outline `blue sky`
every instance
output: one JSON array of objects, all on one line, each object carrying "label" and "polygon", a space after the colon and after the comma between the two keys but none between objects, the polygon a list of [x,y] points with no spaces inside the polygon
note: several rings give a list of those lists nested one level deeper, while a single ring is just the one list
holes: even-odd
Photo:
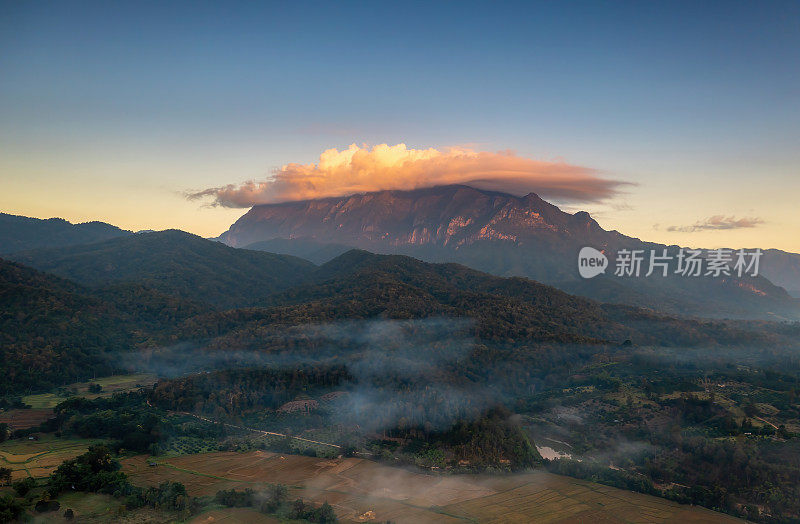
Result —
[{"label": "blue sky", "polygon": [[[800,251],[796,205],[800,181],[800,2],[604,2],[486,3],[448,2],[404,3],[0,2],[0,171],[5,189],[0,196],[1,211],[34,216],[62,216],[71,220],[101,219],[132,229],[177,227],[208,236],[221,233],[244,210],[205,207],[182,196],[182,192],[266,177],[283,164],[316,162],[323,150],[357,144],[403,143],[419,149],[465,145],[485,152],[512,149],[519,155],[545,161],[558,160],[595,169],[603,176],[635,184],[607,203],[561,203],[571,210],[586,208],[606,227],[649,239],[708,247],[761,245]],[[671,226],[689,226],[716,215],[759,218],[763,223],[752,228],[688,232],[666,231]]]}]

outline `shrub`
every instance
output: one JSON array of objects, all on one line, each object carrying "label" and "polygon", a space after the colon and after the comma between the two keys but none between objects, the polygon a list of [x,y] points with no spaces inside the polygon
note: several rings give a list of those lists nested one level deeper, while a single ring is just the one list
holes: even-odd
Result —
[{"label": "shrub", "polygon": [[23,497],[29,493],[36,486],[36,482],[33,478],[27,477],[27,478],[14,482],[12,485],[13,488],[20,497]]}]

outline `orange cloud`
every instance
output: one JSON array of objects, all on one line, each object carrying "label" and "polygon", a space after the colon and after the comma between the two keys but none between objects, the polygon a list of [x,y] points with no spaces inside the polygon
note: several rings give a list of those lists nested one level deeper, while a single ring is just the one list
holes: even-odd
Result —
[{"label": "orange cloud", "polygon": [[615,195],[622,182],[600,178],[593,169],[557,162],[545,162],[517,156],[512,152],[482,152],[464,148],[453,148],[443,151],[432,149],[409,149],[403,143],[392,146],[385,144],[376,145],[371,149],[353,144],[344,150],[330,149],[323,152],[317,164],[288,164],[275,171],[272,178],[262,181],[249,181],[242,184],[211,188],[187,195],[192,199],[210,197],[214,204],[229,207],[248,207],[261,204],[339,196],[382,190],[406,190],[443,185],[464,184],[483,189],[501,191],[521,195],[534,192],[544,197],[580,202],[604,200]]}]

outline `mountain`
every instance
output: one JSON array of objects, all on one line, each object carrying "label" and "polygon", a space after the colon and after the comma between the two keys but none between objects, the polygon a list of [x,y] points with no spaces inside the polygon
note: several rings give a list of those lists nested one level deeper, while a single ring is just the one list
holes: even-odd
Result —
[{"label": "mountain", "polygon": [[762,274],[771,281],[787,290],[793,297],[800,298],[800,254],[790,253],[775,249],[768,249],[763,252],[761,263]]},{"label": "mountain", "polygon": [[99,287],[114,283],[135,283],[168,295],[223,308],[251,305],[273,293],[302,281],[315,266],[310,262],[291,256],[236,249],[177,230],[137,234],[91,244],[67,247],[35,250],[12,254],[10,258],[35,268],[76,282],[86,286]]},{"label": "mountain", "polygon": [[[521,198],[501,193],[474,189],[466,186],[442,186],[410,191],[383,191],[342,197],[255,206],[219,237],[220,241],[235,247],[253,246],[257,242],[279,239],[301,240],[304,247],[310,242],[349,246],[381,253],[401,253],[432,261],[478,262],[472,266],[482,269],[491,264],[491,272],[501,275],[521,274],[539,280],[571,277],[574,264],[564,268],[559,261],[569,253],[576,261],[579,248],[588,244],[602,248],[617,245],[627,238],[615,232],[606,232],[585,212],[567,214],[533,194]],[[507,245],[538,248],[537,257],[515,256],[511,252],[493,256],[486,248]]]},{"label": "mountain", "polygon": [[98,221],[74,224],[60,218],[39,219],[0,213],[0,254],[9,254],[32,249],[59,247],[93,243],[119,237],[131,235],[133,233],[109,224]]},{"label": "mountain", "polygon": [[604,229],[586,212],[568,213],[532,194],[522,197],[463,186],[441,186],[410,191],[381,191],[350,196],[255,206],[218,238],[226,244],[254,249],[276,249],[283,253],[314,257],[317,264],[345,250],[347,246],[385,254],[402,254],[433,262],[455,262],[500,276],[523,276],[601,301],[650,307],[673,313],[718,317],[789,319],[800,318],[800,303],[765,278],[688,278],[677,276],[642,278],[618,278],[608,275],[586,280],[580,278],[577,269],[578,252],[587,245],[607,253],[614,253],[623,248],[676,252],[678,248],[643,241]]}]

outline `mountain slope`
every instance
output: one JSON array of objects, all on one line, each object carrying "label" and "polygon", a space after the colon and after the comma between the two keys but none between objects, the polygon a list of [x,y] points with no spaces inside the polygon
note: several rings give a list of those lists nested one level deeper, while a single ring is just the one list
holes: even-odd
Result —
[{"label": "mountain slope", "polygon": [[293,255],[320,265],[352,249],[352,247],[341,244],[319,242],[312,240],[288,239],[277,238],[270,240],[257,242],[243,246],[243,249],[268,252],[272,253]]},{"label": "mountain slope", "polygon": [[[0,259],[0,302],[2,309],[0,316],[0,373],[3,377],[0,393],[36,386],[46,387],[63,382],[59,376],[67,380],[81,376],[80,369],[91,369],[107,375],[112,369],[100,356],[103,347],[127,346],[127,337],[107,328],[117,320],[111,307],[101,301],[78,293],[78,288],[70,283]],[[36,369],[37,379],[30,374],[30,369]]]},{"label": "mountain slope", "polygon": [[[256,307],[221,310],[184,298],[197,295],[193,281],[181,277],[187,266],[179,266],[179,273],[161,273],[171,286],[158,286],[159,282],[147,278],[146,258],[128,248],[124,253],[140,262],[140,280],[111,281],[88,288],[0,258],[0,374],[11,379],[3,382],[6,392],[40,389],[119,371],[124,362],[134,362],[123,355],[140,348],[150,352],[162,347],[195,348],[216,351],[239,366],[243,350],[253,352],[243,362],[268,361],[275,352],[294,360],[315,349],[313,337],[306,336],[318,326],[332,325],[347,331],[347,323],[358,320],[403,319],[440,319],[444,322],[467,322],[471,335],[501,358],[504,351],[537,351],[541,344],[570,351],[561,345],[618,345],[629,338],[636,344],[667,346],[732,346],[789,347],[796,334],[792,327],[776,324],[708,322],[675,318],[632,307],[603,305],[524,278],[500,278],[454,264],[433,264],[398,255],[377,255],[362,251],[350,251],[318,268],[301,261],[304,281],[264,297],[265,289],[255,290],[245,298]],[[187,240],[200,249],[190,267],[213,267],[223,256],[207,246],[210,242],[173,232],[155,236],[156,240]],[[242,302],[241,288],[224,281],[209,281],[205,285],[217,285],[219,294],[232,293],[229,302]],[[219,245],[231,257],[242,255],[263,260],[266,254],[236,250]],[[173,356],[180,362],[187,361],[187,353]],[[116,254],[116,241],[105,247]],[[127,268],[126,277],[136,276]]]},{"label": "mountain slope", "polygon": [[11,391],[20,392],[30,388],[47,391],[52,386],[110,374],[118,370],[117,361],[119,354],[133,350],[137,347],[160,343],[179,323],[209,310],[202,305],[175,298],[135,284],[116,284],[99,290],[91,289],[7,260],[0,259],[0,377],[0,395]]},{"label": "mountain slope", "polygon": [[233,307],[250,305],[279,290],[301,281],[315,266],[310,262],[290,256],[236,249],[177,230],[139,234],[98,243],[64,248],[37,250],[13,254],[11,258],[25,264],[88,286],[101,286],[113,283],[135,283],[168,295],[221,307]]},{"label": "mountain slope", "polygon": [[[533,194],[521,197],[462,186],[443,186],[411,191],[383,191],[343,197],[255,206],[238,220],[218,239],[230,245],[259,249],[277,248],[284,253],[312,256],[319,262],[342,251],[345,245],[378,253],[402,254],[432,262],[455,262],[500,276],[523,276],[604,302],[625,303],[656,308],[673,313],[718,317],[755,318],[800,318],[800,303],[762,277],[717,279],[705,278],[663,277],[618,279],[611,277],[582,280],[577,273],[578,251],[587,245],[610,254],[622,248],[659,251],[668,247],[625,236],[615,231],[605,231],[586,212],[566,213]],[[670,246],[671,253],[678,247]]]},{"label": "mountain slope", "polygon": [[419,318],[436,315],[474,318],[485,336],[519,337],[528,339],[574,341],[626,339],[628,335],[624,328],[609,320],[599,304],[526,279],[502,279],[455,264],[430,264],[409,257],[394,255],[388,256],[353,250],[325,264],[313,274],[311,282],[274,295],[270,301],[273,305],[312,304],[316,307],[323,305],[336,315],[349,311],[349,315],[358,317],[385,316],[396,318],[407,316]]},{"label": "mountain slope", "polygon": [[433,264],[398,255],[377,255],[363,251],[353,250],[323,265],[310,276],[307,282],[271,296],[261,307],[213,313],[191,319],[181,327],[184,338],[212,339],[207,348],[224,351],[243,350],[290,352],[293,357],[304,347],[306,337],[301,332],[288,342],[284,335],[291,326],[325,324],[368,319],[420,319],[434,317],[469,319],[473,322],[472,333],[480,340],[497,344],[619,344],[629,339],[635,343],[671,346],[702,346],[756,344],[779,344],[788,340],[773,323],[768,330],[761,323],[733,323],[690,320],[667,316],[638,308],[600,304],[524,278],[501,278],[454,264]]},{"label": "mountain slope", "polygon": [[39,219],[0,213],[0,254],[9,254],[32,249],[61,247],[74,245],[87,244],[107,240],[113,238],[131,235],[133,233],[102,222],[90,222],[74,224],[59,218]]}]

